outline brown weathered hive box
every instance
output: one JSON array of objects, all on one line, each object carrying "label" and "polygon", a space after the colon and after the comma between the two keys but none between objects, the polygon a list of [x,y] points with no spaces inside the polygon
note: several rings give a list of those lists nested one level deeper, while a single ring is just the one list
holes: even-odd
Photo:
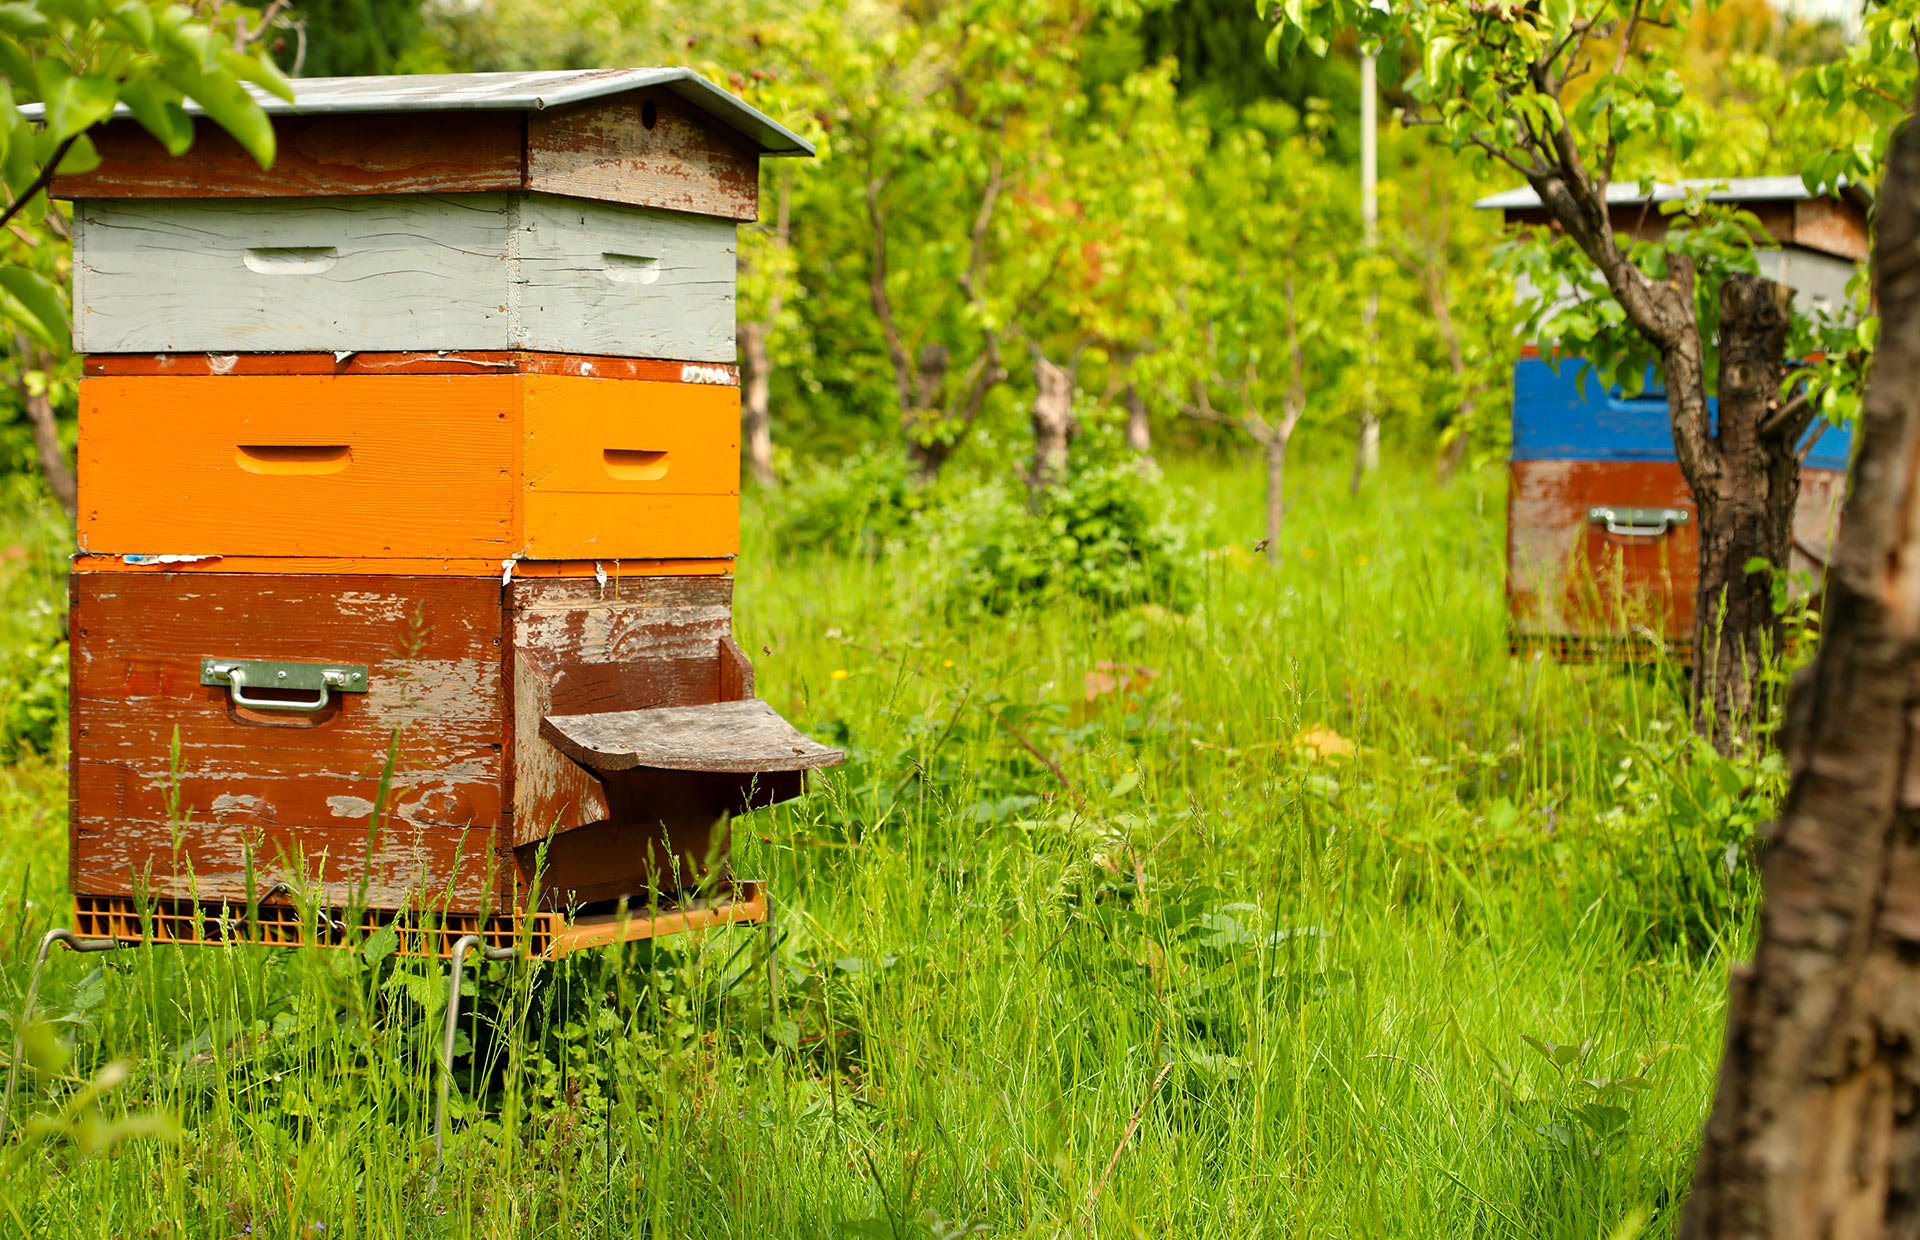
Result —
[{"label": "brown weathered hive box", "polygon": [[158,907],[185,938],[208,937],[211,911],[304,901],[324,909],[455,914],[469,926],[510,924],[516,911],[709,897],[731,814],[798,794],[806,770],[840,761],[754,697],[752,667],[732,637],[731,569],[738,529],[738,376],[733,363],[734,227],[754,215],[761,155],[811,153],[806,142],[684,69],[301,80],[293,106],[269,100],[282,157],[266,172],[203,120],[192,152],[176,161],[124,116],[95,131],[102,166],[54,185],[76,203],[75,337],[88,352],[81,390],[81,547],[72,580],[72,882],[84,932],[121,933]]},{"label": "brown weathered hive box", "polygon": [[[1552,366],[1532,342],[1523,342],[1514,366],[1507,581],[1512,647],[1543,648],[1576,660],[1602,653],[1638,657],[1661,651],[1688,658],[1696,603],[1698,548],[1694,500],[1676,460],[1665,393],[1655,387],[1633,396],[1605,389],[1574,357]],[[1695,192],[1754,213],[1772,244],[1755,252],[1762,275],[1793,288],[1796,307],[1804,312],[1838,314],[1847,304],[1847,287],[1867,253],[1867,199],[1856,191],[1813,197],[1797,177],[1764,177],[1643,186],[1621,181],[1607,187],[1612,228],[1620,238],[1659,239],[1673,223],[1659,208]],[[1794,524],[1794,568],[1817,577],[1822,573],[1844,493],[1850,439],[1845,431],[1818,422],[1804,443],[1801,489]],[[1532,189],[1518,189],[1479,200],[1478,208],[1500,210],[1509,225],[1545,228],[1552,222]]]}]

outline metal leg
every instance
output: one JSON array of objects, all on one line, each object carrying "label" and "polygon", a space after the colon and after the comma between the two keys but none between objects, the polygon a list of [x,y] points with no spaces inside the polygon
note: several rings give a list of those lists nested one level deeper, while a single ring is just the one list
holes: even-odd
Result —
[{"label": "metal leg", "polygon": [[[443,1138],[458,1022],[464,958],[468,951],[480,946],[484,941],[481,935],[469,934],[457,940],[451,950],[451,971],[441,1043],[432,1122],[434,1169],[428,1180],[427,1189],[429,1195],[437,1191],[438,1174],[443,1160]],[[516,953],[514,947],[482,949],[482,957],[488,960],[512,959]]]},{"label": "metal leg", "polygon": [[0,1140],[4,1140],[16,1087],[25,1031],[35,1004],[40,977],[51,948],[56,943],[61,943],[73,951],[84,953],[110,950],[120,945],[115,939],[80,940],[71,930],[60,928],[49,931],[41,940],[31,972],[21,1008],[16,1018],[14,1036],[4,1091],[0,1096]]}]

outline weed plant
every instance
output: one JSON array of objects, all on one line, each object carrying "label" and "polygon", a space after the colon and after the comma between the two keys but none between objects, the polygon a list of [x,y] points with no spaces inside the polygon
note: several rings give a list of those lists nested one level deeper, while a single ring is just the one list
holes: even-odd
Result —
[{"label": "weed plant", "polygon": [[[391,941],[338,951],[147,947],[52,961],[1,1167],[0,1226],[30,1235],[252,1237],[1403,1237],[1612,1238],[1673,1233],[1719,1049],[1726,968],[1750,934],[1752,835],[1780,790],[1777,767],[1723,761],[1687,742],[1674,671],[1569,665],[1507,653],[1501,478],[1488,472],[1439,487],[1400,467],[1349,499],[1342,469],[1298,469],[1280,566],[1254,553],[1261,501],[1254,472],[1191,464],[1169,470],[1190,537],[1191,598],[1113,606],[1058,589],[985,613],[946,590],[967,526],[928,513],[921,542],[886,554],[845,528],[807,552],[774,536],[793,527],[749,503],[735,610],[764,697],[850,757],[806,798],[738,822],[736,871],[770,879],[778,901],[780,995],[770,1000],[759,937],[741,933],[477,970],[462,1037],[445,1165],[434,1182],[428,1105],[444,967],[390,955]],[[64,780],[57,728],[50,756],[27,749],[0,776],[0,1004],[15,1013],[35,940],[64,917]],[[0,566],[10,610],[56,603],[57,560]]]}]

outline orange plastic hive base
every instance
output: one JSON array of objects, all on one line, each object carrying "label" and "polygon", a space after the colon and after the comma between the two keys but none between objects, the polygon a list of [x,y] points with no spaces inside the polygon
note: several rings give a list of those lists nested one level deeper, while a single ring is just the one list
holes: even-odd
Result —
[{"label": "orange plastic hive base", "polygon": [[305,946],[357,949],[375,932],[390,928],[397,933],[397,955],[448,959],[459,938],[478,934],[483,949],[508,949],[532,958],[557,959],[575,951],[617,943],[656,939],[733,924],[759,924],[767,919],[767,901],[763,883],[748,881],[719,897],[689,900],[675,905],[571,917],[561,913],[494,915],[451,914],[440,916],[367,909],[352,918],[342,910],[300,910],[289,904],[262,904],[250,919],[247,909],[207,902],[86,895],[75,896],[74,933],[81,938],[135,944]]}]

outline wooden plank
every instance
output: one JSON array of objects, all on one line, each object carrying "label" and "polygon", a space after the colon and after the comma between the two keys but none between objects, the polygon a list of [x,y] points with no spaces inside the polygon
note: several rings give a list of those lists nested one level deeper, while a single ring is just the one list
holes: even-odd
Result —
[{"label": "wooden plank", "polygon": [[370,353],[279,353],[91,354],[82,359],[85,376],[122,376],[458,374],[514,373],[739,386],[737,366],[663,361],[654,359],[506,351],[470,351],[462,352]]},{"label": "wooden plank", "polygon": [[517,846],[606,819],[608,809],[603,785],[540,736],[541,719],[548,714],[715,702],[720,691],[718,644],[731,630],[731,578],[685,578],[646,581],[516,580],[509,591],[512,701],[511,706],[512,834]]},{"label": "wooden plank", "polygon": [[534,375],[524,381],[525,484],[529,492],[552,495],[570,493],[621,495],[738,495],[740,408],[738,388],[698,384],[600,381]]},{"label": "wooden plank", "polygon": [[720,560],[738,551],[738,429],[736,389],[721,386],[556,376],[481,373],[470,375],[354,375],[90,377],[81,381],[79,540],[89,554],[277,557],[463,559],[495,574],[508,557],[605,564],[631,560]]},{"label": "wooden plank", "polygon": [[93,353],[533,350],[721,364],[734,360],[734,243],[732,222],[538,196],[473,194],[240,200],[84,200],[75,211],[75,348]]},{"label": "wooden plank", "polygon": [[755,697],[755,682],[753,666],[745,653],[732,636],[722,638],[720,645],[720,683],[719,700],[724,701],[737,701]]},{"label": "wooden plank", "polygon": [[88,173],[55,177],[52,191],[56,198],[173,199],[451,193],[518,190],[522,188],[523,119],[517,111],[398,114],[372,118],[356,115],[274,117],[277,152],[271,169],[264,169],[220,127],[204,117],[194,120],[194,141],[188,153],[174,158],[133,119],[111,120],[89,132],[102,163]]},{"label": "wooden plank", "polygon": [[343,378],[329,376],[88,378],[81,381],[79,459],[82,501],[78,522],[79,545],[88,552],[363,557],[379,556],[500,558],[516,551],[516,494],[511,469],[516,457],[521,378],[513,376],[399,376]]},{"label": "wooden plank", "polygon": [[[1637,625],[1671,643],[1690,641],[1696,608],[1699,532],[1692,520],[1658,538],[1613,536],[1587,518],[1589,509],[1598,506],[1677,508],[1695,514],[1691,493],[1674,462],[1564,461],[1533,460],[1512,462],[1508,538],[1508,594],[1515,631],[1524,636],[1595,638],[1624,636]],[[1836,530],[1847,478],[1843,471],[1804,468],[1794,524],[1794,568],[1818,578]]]},{"label": "wooden plank", "polygon": [[1658,538],[1614,537],[1588,519],[1588,509],[1597,506],[1678,508],[1693,514],[1693,500],[1676,463],[1665,461],[1520,460],[1512,462],[1508,541],[1509,600],[1516,631],[1525,634],[1591,637],[1618,635],[1638,625],[1668,640],[1687,640],[1691,634],[1698,555],[1698,529],[1693,519]]},{"label": "wooden plank", "polygon": [[693,899],[677,904],[632,907],[624,913],[613,911],[578,917],[554,932],[547,956],[557,958],[572,952],[616,943],[639,941],[726,925],[764,923],[767,915],[766,892],[761,882],[741,882],[736,889],[714,897]]},{"label": "wooden plank", "polygon": [[599,772],[625,771],[637,768],[746,774],[811,770],[843,763],[845,753],[822,746],[803,735],[763,700],[751,698],[693,706],[567,715],[549,715],[542,721],[541,734],[574,760]]},{"label": "wooden plank", "polygon": [[1797,245],[1856,262],[1866,262],[1869,254],[1869,226],[1865,213],[1854,202],[1842,202],[1828,197],[1795,202],[1792,239]]},{"label": "wooden plank", "polygon": [[530,114],[527,119],[527,187],[539,191],[749,221],[757,217],[758,155],[751,145],[665,89],[634,93],[619,99]]},{"label": "wooden plank", "polygon": [[[498,579],[504,574],[500,559],[426,558],[209,556],[184,561],[160,562],[143,558],[81,553],[73,559],[74,571],[152,574],[172,572],[246,574],[254,573],[347,576],[371,574],[462,576]],[[671,576],[725,576],[732,571],[730,559],[626,560],[614,559],[602,561],[514,561],[513,578],[592,576],[597,569],[616,581]]]},{"label": "wooden plank", "polygon": [[[376,902],[392,908],[452,891],[458,909],[479,909],[511,875],[492,847],[502,816],[505,724],[501,666],[501,612],[497,582],[481,579],[381,577],[340,578],[76,573],[72,578],[73,872],[77,892],[132,895],[143,883],[154,894],[240,899],[248,847],[265,882],[317,877],[330,903],[347,904],[362,875],[371,873]],[[372,684],[366,694],[343,694],[319,713],[269,712],[234,706],[223,688],[198,684],[200,659],[205,656],[366,663]],[[369,827],[390,751],[394,756],[385,829],[369,848]],[[297,852],[317,866],[312,875],[290,874],[286,857]]]},{"label": "wooden plank", "polygon": [[735,227],[728,221],[533,194],[519,200],[513,347],[545,351],[639,356],[704,363],[732,363],[735,358]]},{"label": "wooden plank", "polygon": [[737,495],[619,495],[580,493],[554,493],[527,492],[522,499],[527,532],[523,547],[526,556],[541,558],[595,558],[609,563],[613,558],[674,557],[732,559],[739,550],[739,503]]}]

